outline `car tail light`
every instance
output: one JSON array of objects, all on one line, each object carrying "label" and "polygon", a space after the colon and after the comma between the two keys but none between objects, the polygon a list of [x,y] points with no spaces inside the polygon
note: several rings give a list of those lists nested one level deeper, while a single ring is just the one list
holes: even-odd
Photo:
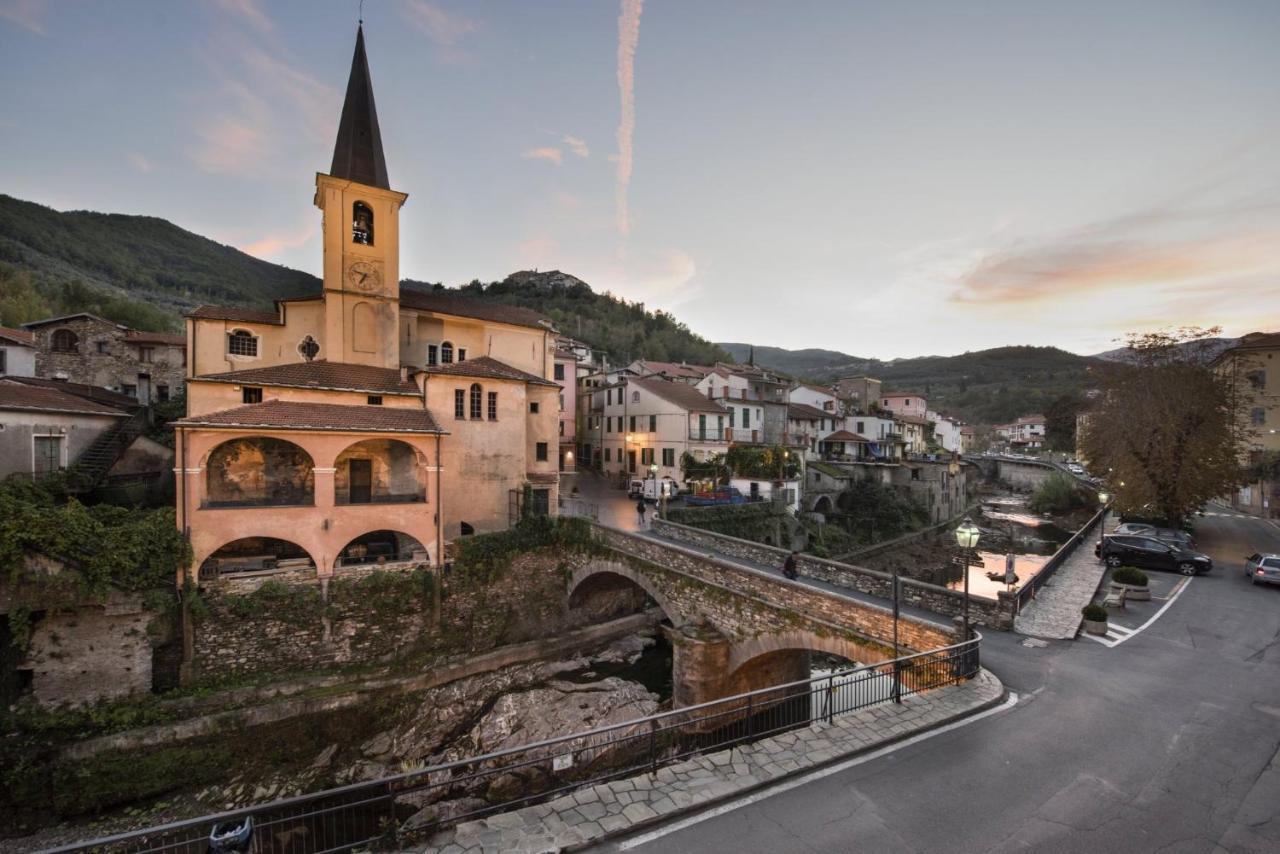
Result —
[{"label": "car tail light", "polygon": [[1265,575],[1265,572],[1263,568],[1259,567],[1255,572],[1256,575]]}]

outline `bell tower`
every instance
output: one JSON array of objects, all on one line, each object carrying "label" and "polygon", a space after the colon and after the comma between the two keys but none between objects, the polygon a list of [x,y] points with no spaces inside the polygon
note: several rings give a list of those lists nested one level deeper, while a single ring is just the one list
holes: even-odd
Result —
[{"label": "bell tower", "polygon": [[334,362],[365,364],[399,369],[399,325],[398,214],[408,195],[390,189],[361,25],[358,32],[330,173],[317,173],[314,202],[323,212],[325,339],[321,357]]}]

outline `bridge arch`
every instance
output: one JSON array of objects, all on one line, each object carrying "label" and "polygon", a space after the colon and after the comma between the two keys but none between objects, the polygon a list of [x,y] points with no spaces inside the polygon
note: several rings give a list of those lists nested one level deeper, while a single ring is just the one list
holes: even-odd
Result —
[{"label": "bridge arch", "polygon": [[872,641],[849,638],[832,634],[822,634],[801,630],[790,630],[776,633],[763,635],[734,643],[729,652],[728,675],[731,679],[745,666],[762,656],[789,651],[826,652],[862,664],[873,664],[892,659],[892,650],[879,643]]},{"label": "bridge arch", "polygon": [[566,600],[570,610],[574,607],[575,594],[579,594],[593,580],[624,579],[642,590],[655,601],[674,626],[682,625],[687,621],[684,612],[672,603],[669,599],[651,579],[625,562],[596,559],[591,561],[575,570],[569,581]]}]

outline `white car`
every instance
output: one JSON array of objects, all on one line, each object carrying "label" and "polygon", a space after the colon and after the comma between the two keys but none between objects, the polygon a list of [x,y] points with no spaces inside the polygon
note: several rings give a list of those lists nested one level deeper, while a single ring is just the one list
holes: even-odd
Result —
[{"label": "white car", "polygon": [[1078,464],[1069,464],[1067,467],[1070,472],[1076,475],[1083,476],[1085,473],[1085,469]]}]

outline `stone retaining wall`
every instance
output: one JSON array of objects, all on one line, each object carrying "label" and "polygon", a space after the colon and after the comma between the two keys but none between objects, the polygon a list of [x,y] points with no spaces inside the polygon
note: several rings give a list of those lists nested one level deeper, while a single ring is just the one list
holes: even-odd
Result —
[{"label": "stone retaining wall", "polygon": [[[696,529],[655,518],[652,525],[653,533],[684,543],[768,566],[781,567],[788,554],[786,550]],[[892,599],[892,574],[802,554],[797,556],[797,572],[802,575],[885,599]],[[909,578],[900,578],[900,602],[949,617],[963,614],[964,598],[963,593]],[[998,602],[970,596],[970,619],[974,623],[997,629],[1008,629],[1013,625],[1013,598],[1002,594]]]}]

